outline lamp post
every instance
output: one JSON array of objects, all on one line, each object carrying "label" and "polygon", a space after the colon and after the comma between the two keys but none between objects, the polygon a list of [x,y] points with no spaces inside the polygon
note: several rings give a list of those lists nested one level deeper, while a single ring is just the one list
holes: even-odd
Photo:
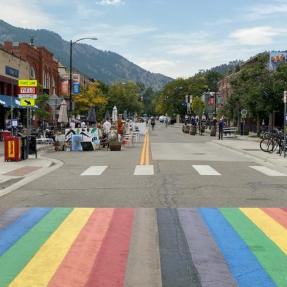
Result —
[{"label": "lamp post", "polygon": [[70,72],[70,86],[69,95],[70,107],[69,109],[71,114],[73,108],[72,99],[72,90],[73,86],[72,75],[72,62],[73,58],[72,55],[73,49],[73,45],[83,40],[98,40],[97,38],[93,37],[83,37],[85,38],[81,38],[75,41],[70,40]]}]

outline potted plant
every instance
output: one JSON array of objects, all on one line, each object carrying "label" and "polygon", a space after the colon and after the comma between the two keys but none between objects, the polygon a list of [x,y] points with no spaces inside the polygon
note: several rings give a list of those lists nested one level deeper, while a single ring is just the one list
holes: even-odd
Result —
[{"label": "potted plant", "polygon": [[120,142],[118,136],[116,132],[112,133],[111,133],[109,141],[109,146],[111,151],[120,151],[121,149],[121,140]]}]

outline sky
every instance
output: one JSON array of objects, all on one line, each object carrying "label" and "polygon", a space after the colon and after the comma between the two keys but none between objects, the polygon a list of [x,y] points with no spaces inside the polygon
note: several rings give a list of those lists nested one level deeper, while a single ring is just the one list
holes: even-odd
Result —
[{"label": "sky", "polygon": [[287,26],[286,22],[287,12],[287,0],[186,0],[25,0],[0,0],[0,19],[18,27],[37,29],[44,28],[58,33],[66,40],[76,40],[82,37],[97,37],[99,41],[85,41],[99,49],[112,51],[118,53],[140,66],[152,72],[161,73],[174,78],[191,76],[202,69],[206,69],[238,59],[246,60],[257,53],[268,50],[287,50]]}]

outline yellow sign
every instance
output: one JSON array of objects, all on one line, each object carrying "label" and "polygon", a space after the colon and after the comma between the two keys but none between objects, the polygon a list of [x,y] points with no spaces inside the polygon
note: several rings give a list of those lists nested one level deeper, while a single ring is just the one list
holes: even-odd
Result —
[{"label": "yellow sign", "polygon": [[15,156],[15,141],[8,141],[8,157],[10,158],[14,158]]},{"label": "yellow sign", "polygon": [[35,106],[35,99],[27,98],[22,98],[24,99],[20,99],[20,105],[24,107],[31,107]]},{"label": "yellow sign", "polygon": [[36,87],[37,85],[37,80],[18,80],[18,86],[21,87]]}]

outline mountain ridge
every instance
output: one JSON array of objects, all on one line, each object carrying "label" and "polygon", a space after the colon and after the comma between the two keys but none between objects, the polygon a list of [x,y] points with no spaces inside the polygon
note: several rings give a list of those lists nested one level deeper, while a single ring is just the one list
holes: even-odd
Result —
[{"label": "mountain ridge", "polygon": [[[90,77],[104,82],[108,84],[121,81],[133,81],[143,83],[147,89],[150,87],[155,90],[159,90],[167,83],[173,79],[159,73],[153,73],[144,69],[128,60],[124,57],[112,51],[104,51],[87,44],[81,43],[77,43],[73,48],[73,67]],[[14,26],[0,19],[0,42],[8,41],[19,42],[29,42],[33,36],[35,45],[45,47],[54,54],[54,57],[66,66],[69,66],[69,42],[65,40],[56,32],[45,29],[28,29]]]}]

